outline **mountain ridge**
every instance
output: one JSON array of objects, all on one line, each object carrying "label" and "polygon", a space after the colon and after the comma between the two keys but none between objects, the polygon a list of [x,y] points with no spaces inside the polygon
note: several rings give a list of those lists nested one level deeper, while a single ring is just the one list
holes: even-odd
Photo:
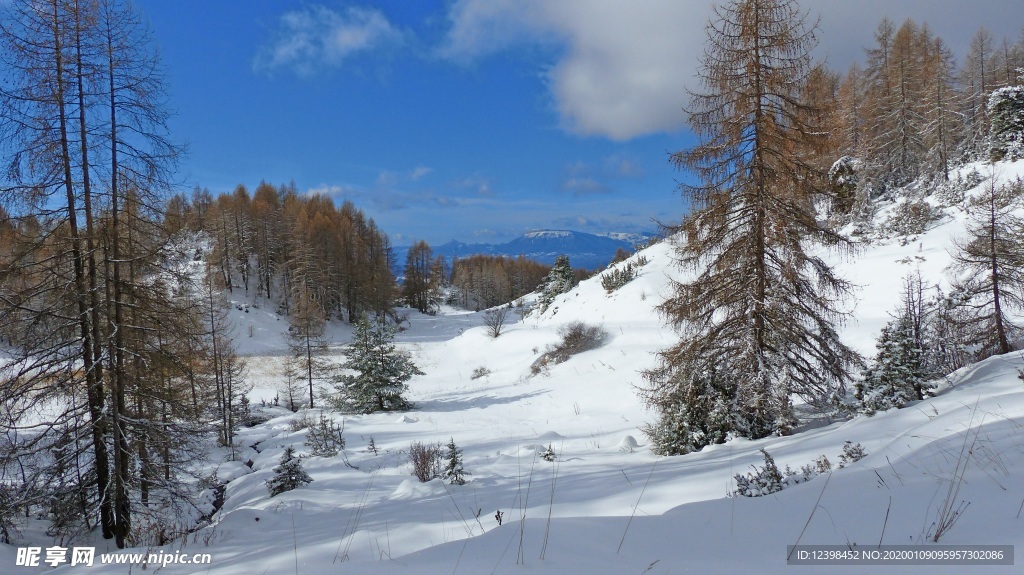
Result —
[{"label": "mountain ridge", "polygon": [[[453,259],[479,255],[514,257],[522,256],[551,266],[559,255],[567,255],[573,267],[582,267],[588,269],[598,269],[607,265],[612,259],[617,250],[621,248],[631,252],[639,245],[646,244],[656,234],[616,232],[599,234],[560,229],[539,229],[531,230],[512,240],[502,243],[470,243],[454,240],[432,247],[433,256],[441,255],[450,263]],[[409,246],[394,247],[396,258],[395,263],[397,275],[401,275],[401,271],[404,267]]]}]

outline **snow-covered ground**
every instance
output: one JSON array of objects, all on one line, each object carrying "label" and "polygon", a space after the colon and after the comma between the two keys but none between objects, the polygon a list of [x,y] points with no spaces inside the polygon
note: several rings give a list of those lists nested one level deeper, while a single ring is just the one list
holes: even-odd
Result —
[{"label": "snow-covered ground", "polygon": [[[292,431],[291,421],[307,414],[266,407],[268,423],[239,431],[241,460],[219,462],[218,477],[228,480],[225,503],[212,525],[190,537],[184,552],[213,554],[211,565],[169,565],[161,573],[259,574],[339,572],[369,574],[589,573],[593,574],[847,572],[964,572],[973,568],[947,566],[787,567],[787,545],[930,545],[944,503],[962,511],[940,544],[1024,545],[1024,382],[1017,376],[1024,363],[1021,353],[991,358],[952,375],[936,397],[893,411],[823,424],[788,437],[733,441],[680,457],[655,457],[639,427],[655,419],[635,394],[642,370],[655,365],[655,353],[676,341],[656,311],[678,273],[669,243],[647,248],[639,278],[608,295],[595,277],[557,299],[546,314],[510,324],[498,339],[489,338],[478,314],[411,315],[400,340],[425,374],[410,381],[413,412],[364,415],[328,414],[344,426],[348,449],[334,458],[308,457],[302,462],[313,483],[270,499],[265,484],[287,445],[305,453],[306,430]],[[839,272],[859,285],[843,339],[867,356],[898,298],[903,276],[917,267],[930,283],[943,279],[953,238],[963,230],[964,213],[951,209],[941,224],[909,241],[889,240],[868,244],[852,257],[832,257]],[[286,322],[263,307],[232,311],[240,351],[247,356],[256,401],[272,397],[282,361]],[[861,444],[869,454],[863,460],[763,498],[727,497],[736,475],[763,461],[759,449],[768,449],[780,467],[797,469],[824,454],[835,465],[846,441]],[[447,443],[451,438],[463,450],[469,482],[462,486],[417,482],[406,457],[411,441]],[[574,319],[600,325],[608,334],[603,346],[532,376],[530,366],[558,337],[558,329]],[[0,545],[0,572],[32,572],[14,565],[15,548]],[[999,166],[1000,179],[1024,175],[1024,162]],[[350,334],[349,327],[335,325],[331,334],[340,346]],[[1017,573],[1014,566],[985,566],[979,573]],[[106,565],[87,572],[127,573],[127,565]],[[558,456],[552,463],[538,457],[550,445]],[[378,453],[366,449],[372,437]],[[479,367],[490,374],[473,378]]]}]

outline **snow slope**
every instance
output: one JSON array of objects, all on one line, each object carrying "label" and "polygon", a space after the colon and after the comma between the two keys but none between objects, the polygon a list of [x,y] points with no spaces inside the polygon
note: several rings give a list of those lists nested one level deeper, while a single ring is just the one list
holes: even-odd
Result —
[{"label": "snow slope", "polygon": [[[668,242],[646,249],[639,277],[610,295],[595,277],[557,299],[546,314],[510,325],[498,339],[489,339],[476,314],[431,317],[412,315],[401,342],[426,374],[410,382],[414,412],[362,415],[329,414],[345,426],[346,452],[336,457],[303,459],[314,483],[270,499],[264,486],[286,445],[305,453],[305,430],[292,431],[291,421],[306,414],[267,407],[268,423],[239,431],[241,460],[218,463],[218,478],[228,480],[225,503],[210,525],[190,538],[184,551],[213,554],[210,566],[169,565],[160,573],[358,573],[362,574],[493,573],[787,573],[786,546],[796,543],[871,546],[881,543],[930,545],[944,501],[963,511],[939,543],[1024,545],[1024,383],[1017,376],[1024,363],[1020,353],[991,358],[952,375],[936,397],[893,411],[816,425],[792,436],[754,441],[738,439],[681,457],[656,457],[638,428],[654,419],[637,398],[638,372],[655,364],[655,353],[676,340],[655,311],[678,274]],[[875,337],[896,303],[903,275],[917,266],[929,282],[942,279],[952,238],[963,231],[964,213],[953,208],[940,224],[915,238],[876,241],[848,259],[831,256],[840,272],[861,286],[850,305],[854,316],[842,331],[845,341],[871,355]],[[867,458],[763,498],[729,498],[734,476],[763,461],[759,449],[768,449],[780,467],[798,468],[824,454],[835,464],[847,440],[864,446]],[[469,484],[417,483],[406,457],[411,441],[447,443],[451,438],[463,449]],[[601,325],[608,334],[603,346],[533,376],[529,366],[558,337],[558,329],[574,319]],[[250,371],[263,398],[273,385],[283,345],[274,340],[277,318],[234,310],[262,339],[240,346],[251,356]],[[875,567],[872,572],[963,572],[967,567]],[[1024,162],[1000,165],[1000,179],[1024,174]],[[803,567],[803,572],[864,572],[865,567]],[[0,566],[13,565],[14,549],[0,545]],[[89,573],[127,573],[127,566],[95,566]],[[1016,573],[1014,566],[987,566],[982,573]],[[559,456],[553,463],[537,457],[549,444]],[[487,368],[489,375],[473,378],[476,369]],[[379,452],[367,450],[371,437]]]}]

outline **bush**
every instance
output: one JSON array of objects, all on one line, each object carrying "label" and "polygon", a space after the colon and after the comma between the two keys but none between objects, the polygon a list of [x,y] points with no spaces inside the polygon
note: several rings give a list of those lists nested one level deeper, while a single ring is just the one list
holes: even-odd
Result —
[{"label": "bush", "polygon": [[606,292],[610,293],[625,285],[631,281],[637,276],[636,269],[632,263],[627,263],[625,266],[613,269],[606,273],[601,274],[601,283]]},{"label": "bush", "polygon": [[409,457],[413,467],[413,474],[420,482],[427,482],[440,477],[442,465],[442,448],[440,444],[426,444],[419,442],[413,442],[410,446],[409,453]]},{"label": "bush", "polygon": [[321,412],[318,422],[314,425],[310,427],[305,444],[311,448],[312,455],[317,456],[331,457],[337,455],[339,451],[345,449],[345,440],[343,436],[344,424],[338,426],[333,419],[327,418]]},{"label": "bush", "polygon": [[739,474],[734,475],[737,487],[732,493],[733,496],[758,497],[783,490],[783,478],[772,457],[765,449],[761,449],[765,463],[761,468],[753,467],[754,473],[748,473],[744,476]]},{"label": "bush", "polygon": [[471,380],[481,379],[479,378],[485,377],[491,374],[491,370],[484,366],[479,366],[472,371],[471,376]]},{"label": "bush", "polygon": [[317,422],[312,418],[311,414],[307,412],[292,419],[289,424],[290,430],[294,432],[313,427]]},{"label": "bush", "polygon": [[574,355],[600,347],[607,336],[607,332],[599,326],[590,325],[580,321],[574,321],[559,328],[558,333],[562,340],[558,343],[549,347],[547,351],[531,365],[531,374],[536,375],[542,372],[547,366],[564,362]]},{"label": "bush", "polygon": [[630,262],[623,266],[613,269],[601,275],[601,283],[606,292],[610,293],[622,287],[637,277],[639,268],[647,264],[649,260],[644,256],[639,256],[635,262]]},{"label": "bush", "polygon": [[853,444],[849,441],[846,441],[842,449],[842,452],[839,457],[839,469],[843,468],[850,464],[860,460],[867,456],[867,452],[860,443]]}]

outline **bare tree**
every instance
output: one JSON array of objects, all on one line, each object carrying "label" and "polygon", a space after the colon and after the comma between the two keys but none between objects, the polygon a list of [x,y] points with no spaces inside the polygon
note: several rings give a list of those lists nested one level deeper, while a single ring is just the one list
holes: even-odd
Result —
[{"label": "bare tree", "polygon": [[501,305],[486,311],[483,316],[484,324],[487,329],[488,335],[493,338],[497,338],[502,334],[510,307],[507,305]]}]

